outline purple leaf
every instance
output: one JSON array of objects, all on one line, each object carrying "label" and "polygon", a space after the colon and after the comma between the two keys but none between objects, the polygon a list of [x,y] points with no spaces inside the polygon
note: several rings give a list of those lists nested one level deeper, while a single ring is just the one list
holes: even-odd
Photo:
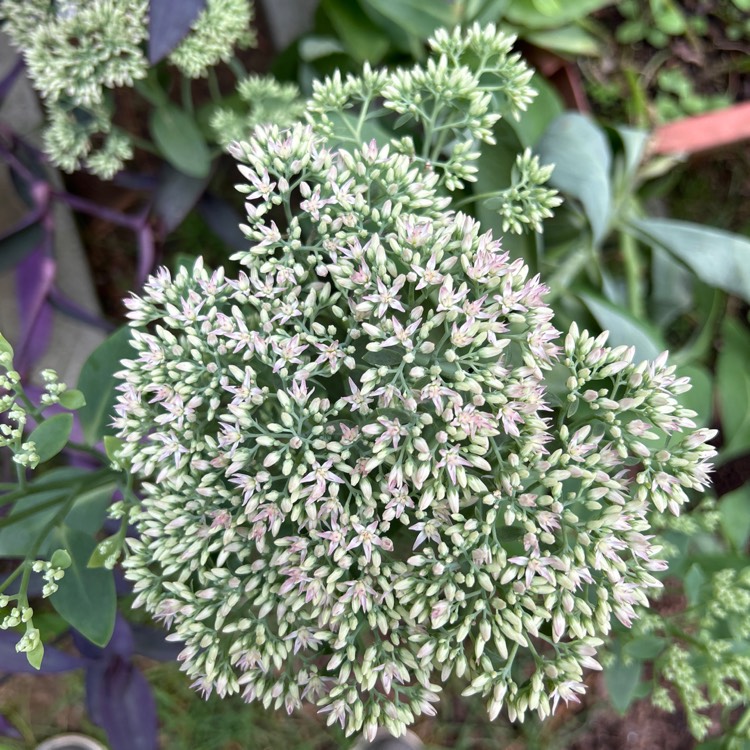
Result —
[{"label": "purple leaf", "polygon": [[164,234],[168,234],[179,226],[196,203],[205,189],[208,182],[208,177],[202,178],[191,177],[165,164],[160,172],[158,186],[154,195],[153,212],[159,219]]},{"label": "purple leaf", "polygon": [[169,54],[185,37],[189,32],[193,23],[206,5],[206,0],[158,0],[151,0],[149,16],[149,46],[148,53],[149,61],[153,66]]},{"label": "purple leaf", "polygon": [[144,284],[155,263],[155,243],[153,229],[147,224],[145,224],[137,230],[138,257],[138,277],[137,282],[140,287]]},{"label": "purple leaf", "polygon": [[19,56],[16,60],[14,64],[5,76],[0,81],[0,102],[2,102],[11,90],[18,76],[22,71],[24,67],[23,58]]},{"label": "purple leaf", "polygon": [[243,220],[233,206],[226,201],[210,193],[206,193],[201,198],[197,207],[200,214],[214,234],[232,250],[242,251],[247,249],[248,241],[239,227]]},{"label": "purple leaf", "polygon": [[15,360],[16,368],[24,375],[45,351],[51,338],[53,313],[46,298],[54,281],[56,268],[55,261],[46,253],[49,237],[47,233],[42,244],[18,265],[16,277],[18,286],[18,301],[21,330]]},{"label": "purple leaf", "polygon": [[45,646],[44,656],[40,670],[36,670],[29,664],[25,654],[16,652],[15,646],[20,636],[16,631],[0,631],[0,672],[7,673],[58,673],[77,669],[85,666],[85,662],[80,658],[63,652],[50,646]]},{"label": "purple leaf", "polygon": [[77,631],[73,630],[73,637],[76,646],[83,656],[93,661],[108,661],[116,657],[128,658],[134,653],[134,641],[131,626],[119,612],[117,613],[113,633],[106,647],[101,648],[92,643]]},{"label": "purple leaf", "polygon": [[57,287],[53,285],[47,298],[54,309],[75,320],[81,322],[108,333],[112,333],[117,328],[112,324],[99,315],[91,312],[77,303],[66,295]]},{"label": "purple leaf", "polygon": [[132,626],[135,653],[157,661],[174,661],[183,649],[183,644],[166,640],[167,631],[163,629],[136,624]]},{"label": "purple leaf", "polygon": [[96,663],[87,670],[86,679],[87,703],[90,718],[105,730],[112,750],[158,750],[158,727],[155,700],[149,683],[140,671],[131,663],[117,656],[107,662]]},{"label": "purple leaf", "polygon": [[45,234],[41,221],[44,213],[43,208],[36,208],[31,211],[20,221],[8,230],[0,235],[0,271],[9,270],[14,267],[31,252],[42,244]]},{"label": "purple leaf", "polygon": [[2,715],[0,715],[0,736],[20,739],[23,737],[18,730]]}]

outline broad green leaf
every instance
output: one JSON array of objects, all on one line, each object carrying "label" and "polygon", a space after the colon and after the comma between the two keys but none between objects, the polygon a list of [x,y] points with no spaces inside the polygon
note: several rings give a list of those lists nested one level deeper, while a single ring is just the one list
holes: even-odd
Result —
[{"label": "broad green leaf", "polygon": [[648,218],[632,221],[632,225],[650,240],[663,247],[690,268],[703,282],[740,297],[750,303],[750,239],[743,236],[696,224],[677,220]]},{"label": "broad green leaf", "polygon": [[108,435],[103,438],[105,453],[110,460],[114,462],[118,460],[117,455],[124,444],[123,440],[114,436]]},{"label": "broad green leaf", "polygon": [[29,440],[35,444],[40,463],[45,462],[59,453],[67,444],[73,425],[73,415],[65,413],[55,415],[41,422],[30,434]]},{"label": "broad green leaf", "polygon": [[625,169],[626,173],[630,178],[634,177],[645,153],[650,136],[649,132],[639,129],[626,126],[617,126],[615,130],[623,144],[625,163]]},{"label": "broad green leaf", "polygon": [[312,62],[332,55],[343,54],[345,50],[340,41],[334,37],[322,36],[307,36],[300,41],[298,47],[300,58],[306,62]]},{"label": "broad green leaf", "polygon": [[103,342],[90,356],[82,368],[78,383],[79,390],[83,392],[87,404],[78,412],[86,443],[94,446],[104,435],[114,433],[110,426],[116,395],[114,373],[121,370],[121,360],[135,354],[130,345],[130,331],[127,326],[118,330]]},{"label": "broad green leaf", "polygon": [[636,696],[641,678],[642,664],[636,661],[626,663],[619,654],[609,666],[604,669],[604,680],[612,705],[619,713],[624,714]]},{"label": "broad green leaf", "polygon": [[626,643],[623,647],[623,652],[628,656],[637,660],[642,661],[650,660],[656,658],[668,643],[667,639],[653,635],[641,635]]},{"label": "broad green leaf", "polygon": [[107,510],[112,501],[112,497],[117,487],[117,483],[113,480],[90,488],[83,488],[77,494],[73,506],[64,519],[64,523],[73,529],[93,535],[101,529],[107,514]]},{"label": "broad green leaf", "polygon": [[42,642],[38,642],[33,650],[26,652],[26,656],[28,661],[31,666],[38,670],[40,669],[43,660],[44,652],[44,646]]},{"label": "broad green leaf", "polygon": [[614,0],[513,0],[507,10],[506,17],[511,23],[531,29],[557,28],[571,22],[585,17],[597,10],[612,4]]},{"label": "broad green leaf", "polygon": [[552,121],[563,112],[563,104],[555,89],[542,77],[535,72],[529,84],[537,91],[537,95],[532,101],[525,112],[521,113],[520,119],[517,121],[513,118],[501,121],[507,123],[515,132],[521,144],[525,147],[534,147]]},{"label": "broad green leaf", "polygon": [[600,53],[600,46],[597,39],[591,34],[579,26],[570,24],[562,27],[545,29],[525,34],[524,39],[538,47],[565,55],[597,57]]},{"label": "broad green leaf", "polygon": [[388,50],[390,43],[388,38],[362,10],[359,4],[346,0],[322,0],[321,8],[327,16],[350,56],[361,63],[367,61],[375,65],[381,60]]},{"label": "broad green leaf", "polygon": [[55,530],[53,542],[58,546],[68,550],[72,563],[59,583],[58,591],[51,596],[50,600],[56,611],[84,636],[98,646],[103,647],[108,643],[114,629],[116,610],[116,598],[113,572],[103,568],[91,569],[86,566],[96,545],[95,539],[85,533],[65,527]]},{"label": "broad green leaf", "polygon": [[580,200],[590,224],[595,243],[599,243],[607,233],[611,216],[611,194],[610,177],[611,153],[609,144],[602,130],[586,116],[576,113],[564,113],[553,121],[538,144],[537,149],[542,163],[556,165],[550,183],[564,193]]},{"label": "broad green leaf", "polygon": [[362,0],[365,8],[369,7],[410,34],[422,40],[426,39],[441,27],[452,27],[457,20],[451,2],[444,0],[400,0],[396,3],[391,0]]},{"label": "broad green leaf", "polygon": [[[69,467],[49,471],[25,488],[20,498],[16,499],[10,513],[0,521],[0,557],[23,557],[35,543],[39,542],[40,554],[45,554],[49,548],[49,536],[45,539],[39,539],[45,528],[63,508],[66,503],[72,501],[72,507],[61,521],[77,529],[93,533],[101,527],[109,502],[116,485],[109,472],[95,472]],[[3,495],[0,499],[3,504],[14,495]]]},{"label": "broad green leaf", "polygon": [[691,309],[694,304],[694,297],[693,293],[695,277],[687,268],[662,247],[654,246],[652,250],[651,277],[651,293],[649,301],[649,310],[651,319],[660,326],[667,326],[683,313]]},{"label": "broad green leaf", "polygon": [[0,530],[0,557],[25,557],[31,547],[35,544],[46,527],[60,510],[63,504],[70,494],[71,488],[35,491],[30,488],[28,494],[16,503],[7,517],[3,519],[3,526]]},{"label": "broad green leaf", "polygon": [[635,354],[634,361],[638,362],[647,359],[653,359],[667,348],[656,331],[652,330],[646,322],[637,320],[625,310],[590,294],[582,293],[578,295],[586,305],[603,330],[609,330],[608,345],[613,346],[626,345],[635,347]]},{"label": "broad green leaf", "polygon": [[716,370],[717,376],[719,405],[724,443],[722,458],[727,458],[731,455],[736,455],[745,451],[750,447],[750,372],[748,368],[748,352],[750,352],[750,333],[737,321],[727,317],[722,326],[722,347],[719,353]]},{"label": "broad green leaf", "polygon": [[[481,24],[495,23],[503,18],[512,0],[466,0],[464,14],[468,20],[475,21]],[[459,8],[462,0],[458,1]]]},{"label": "broad green leaf", "polygon": [[713,409],[713,379],[708,369],[701,365],[685,365],[677,368],[676,375],[680,377],[689,377],[691,382],[691,389],[685,393],[679,395],[678,400],[683,406],[693,410],[698,415],[693,419],[699,427],[706,427],[711,421]]},{"label": "broad green leaf", "polygon": [[151,115],[150,130],[155,143],[166,160],[175,168],[192,177],[203,178],[209,174],[211,163],[211,156],[203,136],[196,123],[190,115],[173,105],[167,105],[156,108]]},{"label": "broad green leaf", "polygon": [[69,389],[62,393],[59,397],[60,404],[65,408],[71,410],[77,410],[85,406],[86,402],[84,395],[79,389]]},{"label": "broad green leaf", "polygon": [[684,584],[684,588],[688,606],[694,606],[699,602],[702,589],[707,580],[707,578],[700,565],[695,563],[691,565],[683,579]]},{"label": "broad green leaf", "polygon": [[[477,163],[478,170],[473,188],[475,194],[480,195],[506,189],[511,186],[511,174],[518,154],[523,152],[524,145],[521,141],[518,126],[510,124],[508,120],[502,119],[493,128],[494,144],[482,144],[480,157]],[[503,248],[508,251],[515,257],[527,257],[531,242],[528,235],[520,236],[502,231],[502,219],[492,205],[492,201],[483,200],[476,203],[476,213],[484,231],[492,229],[496,237],[503,237]]]},{"label": "broad green leaf", "polygon": [[747,484],[721,497],[718,502],[721,528],[725,536],[735,549],[741,552],[745,549],[750,536],[750,486]]}]

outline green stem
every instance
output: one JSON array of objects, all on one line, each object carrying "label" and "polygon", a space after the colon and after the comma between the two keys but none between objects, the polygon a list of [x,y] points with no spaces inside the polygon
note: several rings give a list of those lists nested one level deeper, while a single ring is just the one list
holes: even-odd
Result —
[{"label": "green stem", "polygon": [[235,76],[239,82],[247,78],[247,71],[242,62],[237,57],[233,57],[227,62],[228,66]]},{"label": "green stem", "polygon": [[183,107],[188,113],[192,114],[194,111],[194,106],[192,94],[192,80],[185,76],[181,76],[180,84],[181,88],[181,98]]},{"label": "green stem", "polygon": [[551,304],[563,291],[569,288],[574,278],[591,262],[592,252],[592,248],[588,245],[582,245],[568,256],[559,266],[555,274],[550,278],[548,283],[549,291],[546,297],[547,304]]},{"label": "green stem", "polygon": [[209,91],[211,98],[214,103],[218,103],[222,98],[221,92],[215,70],[211,67],[208,72],[208,81]]},{"label": "green stem", "polygon": [[643,267],[635,238],[626,231],[621,231],[620,237],[627,287],[628,309],[635,318],[642,319],[645,312],[643,303],[642,284]]},{"label": "green stem", "polygon": [[21,564],[11,573],[7,577],[0,586],[0,593],[2,593],[18,576],[24,569],[24,565]]},{"label": "green stem", "polygon": [[129,133],[129,137],[135,147],[143,151],[151,154],[159,156],[161,155],[157,148],[148,140],[139,136]]},{"label": "green stem", "polygon": [[486,199],[499,197],[504,192],[495,190],[496,191],[489,191],[477,194],[473,194],[465,197],[460,200],[453,203],[453,208],[458,209],[465,205],[478,202]]}]

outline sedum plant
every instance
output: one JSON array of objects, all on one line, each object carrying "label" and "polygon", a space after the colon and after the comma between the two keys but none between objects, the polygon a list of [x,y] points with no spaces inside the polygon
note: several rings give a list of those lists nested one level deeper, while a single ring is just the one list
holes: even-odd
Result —
[{"label": "sedum plant", "polygon": [[[245,181],[248,249],[234,256],[243,268],[237,273],[206,269],[201,261],[172,275],[162,268],[129,303],[134,356],[123,363],[115,424],[122,442],[117,460],[143,479],[143,501],[124,566],[141,605],[174,631],[170,638],[185,643],[179,660],[197,689],[293,710],[309,702],[350,733],[385,726],[398,735],[421,714],[432,714],[443,684],[453,673],[484,700],[493,719],[504,707],[514,721],[535,710],[542,718],[584,692],[583,669],[598,668],[596,653],[614,618],[629,627],[659,582],[654,574],[666,567],[652,533],[651,516],[679,512],[690,490],[703,490],[708,480],[712,431],[697,428],[679,398],[690,386],[662,357],[636,363],[632,347],[612,347],[572,325],[562,340],[544,300],[545,286],[472,218],[456,209],[453,193],[474,176],[477,140],[488,141],[501,104],[512,115],[531,98],[527,72],[501,34],[476,28],[432,39],[437,58],[412,70],[334,77],[316,86],[307,123],[261,127],[231,148]],[[520,224],[536,227],[554,203],[554,193],[537,184],[537,201],[499,192],[496,202]]]},{"label": "sedum plant", "polygon": [[[133,155],[132,136],[113,122],[115,89],[138,86],[149,74],[154,50],[149,35],[149,15],[154,13],[155,0],[4,0],[0,7],[0,20],[14,45],[22,52],[29,76],[44,102],[48,120],[44,133],[45,149],[54,164],[67,172],[85,169],[105,179],[111,179]],[[184,37],[168,55],[168,61],[184,76],[183,91],[189,86],[189,79],[206,77],[218,63],[232,60],[235,50],[252,46],[256,40],[250,25],[253,18],[253,7],[249,0],[207,0],[193,22],[186,25]],[[156,101],[162,108],[166,106],[163,95]],[[183,9],[174,23],[182,24]],[[145,89],[146,94],[154,100],[155,92]]]}]

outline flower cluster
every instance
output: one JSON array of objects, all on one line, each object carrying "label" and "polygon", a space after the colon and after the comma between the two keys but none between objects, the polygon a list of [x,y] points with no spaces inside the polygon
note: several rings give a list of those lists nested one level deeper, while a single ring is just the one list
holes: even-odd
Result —
[{"label": "flower cluster", "polygon": [[235,49],[243,49],[254,46],[256,42],[255,34],[251,26],[254,16],[253,6],[250,0],[207,0],[206,8],[201,12],[192,27],[191,34],[169,55],[169,61],[189,78],[205,77],[210,69],[222,62],[228,62],[234,54]]},{"label": "flower cluster", "polygon": [[301,119],[306,111],[307,105],[297,85],[293,83],[282,83],[269,76],[250,75],[240,81],[237,87],[237,93],[242,106],[240,110],[222,107],[218,108],[211,117],[211,126],[218,141],[224,148],[228,148],[232,143],[243,139],[258,125],[273,123],[281,127],[286,127]]},{"label": "flower cluster", "polygon": [[[26,439],[25,430],[30,416],[39,422],[42,408],[59,401],[67,389],[53,370],[46,370],[41,373],[46,387],[42,395],[40,409],[35,408],[23,390],[19,373],[13,367],[13,349],[1,334],[0,337],[0,380],[0,448],[10,448],[19,479],[19,489],[0,495],[0,501],[7,509],[13,503],[24,500],[29,494],[25,470],[35,468],[40,461],[33,433],[30,439]],[[28,601],[28,587],[32,573],[41,574],[43,580],[42,595],[45,599],[55,593],[66,569],[72,562],[67,550],[59,549],[52,552],[49,560],[35,559],[49,530],[45,529],[41,538],[30,544],[25,559],[6,575],[0,586],[0,631],[25,625],[25,630],[16,645],[16,651],[26,653],[30,662],[38,668],[44,651],[39,632],[33,621],[34,612]],[[17,593],[9,594],[4,592],[21,576]],[[16,509],[11,507],[11,517]]]},{"label": "flower cluster", "polygon": [[118,458],[143,478],[144,498],[125,568],[141,605],[175,631],[170,637],[185,643],[180,660],[200,692],[241,695],[290,711],[309,701],[350,733],[383,725],[398,734],[420,714],[432,714],[443,683],[454,673],[484,699],[493,718],[504,705],[513,720],[535,710],[542,718],[583,692],[583,668],[597,668],[596,651],[614,616],[629,626],[658,582],[653,573],[665,567],[650,533],[649,513],[679,510],[689,491],[706,485],[711,432],[697,429],[678,398],[689,386],[664,359],[634,364],[632,349],[606,347],[606,334],[595,338],[573,326],[559,346],[543,284],[468,215],[449,210],[439,172],[392,146],[330,147],[312,126],[297,125],[285,131],[270,125],[232,148],[245,181],[248,250],[234,257],[245,268],[233,278],[198,264],[173,276],[162,268],[129,303],[134,357],[124,362],[115,423],[123,443]]},{"label": "flower cluster", "polygon": [[[466,30],[440,31],[428,42],[434,55],[424,64],[390,70],[365,67],[360,74],[343,76],[338,72],[314,84],[310,102],[302,101],[295,86],[282,85],[268,78],[251,77],[239,84],[238,91],[245,105],[243,110],[220,109],[213,118],[212,126],[222,144],[245,139],[253,126],[273,123],[283,127],[303,118],[326,142],[356,149],[371,139],[410,159],[411,163],[437,175],[443,193],[461,190],[476,179],[482,143],[495,144],[494,126],[503,116],[517,119],[537,94],[529,84],[533,73],[517,54],[510,54],[515,38],[498,32],[493,24],[482,27],[477,24]],[[521,233],[530,227],[539,232],[542,222],[561,201],[555,190],[545,187],[552,169],[540,165],[537,157],[526,151],[517,158],[510,187],[468,197],[465,201],[482,200],[502,217],[504,230]]]},{"label": "flower cluster", "polygon": [[[57,166],[69,172],[84,168],[105,179],[110,179],[132,155],[132,143],[127,134],[113,125],[112,89],[132,86],[148,74],[149,65],[144,51],[148,36],[148,0],[4,0],[0,5],[0,19],[11,39],[23,54],[30,78],[44,101],[48,119],[44,134],[46,151]],[[254,14],[251,0],[209,0],[206,8],[198,17],[191,32],[171,54],[168,60],[188,77],[205,76],[208,68],[228,59],[235,47],[247,47],[255,42],[249,25]]]}]

